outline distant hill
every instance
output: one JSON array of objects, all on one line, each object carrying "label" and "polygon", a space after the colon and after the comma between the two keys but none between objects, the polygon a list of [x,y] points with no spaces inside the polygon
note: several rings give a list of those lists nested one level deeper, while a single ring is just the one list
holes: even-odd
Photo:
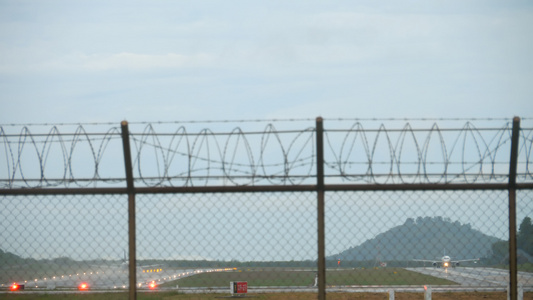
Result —
[{"label": "distant hill", "polygon": [[4,252],[1,248],[0,251],[0,267],[4,266],[15,265],[20,264],[25,262],[25,259],[18,256],[9,252]]},{"label": "distant hill", "polygon": [[498,238],[486,235],[477,230],[471,228],[470,224],[462,224],[457,221],[453,222],[448,219],[440,217],[420,217],[415,220],[410,218],[403,224],[378,235],[374,238],[366,241],[359,245],[328,257],[327,260],[346,260],[367,261],[371,260],[390,261],[410,260],[415,258],[432,260],[441,257],[445,254],[450,256],[454,259],[463,259],[487,257],[491,255],[491,248],[494,243],[500,241]]}]

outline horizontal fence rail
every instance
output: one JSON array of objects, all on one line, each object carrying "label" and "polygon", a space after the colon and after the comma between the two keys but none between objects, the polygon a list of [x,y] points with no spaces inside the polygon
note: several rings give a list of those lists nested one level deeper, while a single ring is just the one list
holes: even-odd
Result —
[{"label": "horizontal fence rail", "polygon": [[229,292],[229,282],[247,281],[250,293],[272,289],[286,291],[312,291],[325,300],[327,290],[353,291],[365,286],[386,286],[401,290],[416,289],[428,285],[448,290],[477,289],[508,290],[511,299],[517,299],[519,286],[533,290],[533,238],[532,171],[533,127],[530,119],[355,120],[319,118],[315,120],[278,120],[270,121],[91,124],[33,124],[0,126],[0,285],[6,291],[14,281],[32,290],[81,288],[81,282],[93,288],[128,290],[129,299],[135,299],[138,290],[154,288],[187,292],[210,291]]}]

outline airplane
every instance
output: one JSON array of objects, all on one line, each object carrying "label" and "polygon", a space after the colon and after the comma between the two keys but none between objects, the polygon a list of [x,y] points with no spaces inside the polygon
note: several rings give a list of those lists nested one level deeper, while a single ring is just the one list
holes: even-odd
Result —
[{"label": "airplane", "polygon": [[126,254],[126,250],[123,250],[123,257],[121,265],[124,269],[127,269],[129,266],[129,261]]},{"label": "airplane", "polygon": [[412,259],[414,260],[412,261],[427,262],[431,262],[434,267],[441,267],[446,269],[451,266],[453,268],[460,265],[460,263],[465,262],[473,261],[475,262],[479,261],[479,258],[474,259],[456,260],[452,260],[450,256],[446,255],[445,255],[440,258],[440,261],[436,260]]},{"label": "airplane", "polygon": [[[113,268],[122,272],[127,273],[129,270],[129,261],[126,250],[123,250],[123,256],[118,263],[91,265],[91,267],[96,268],[108,267]],[[136,268],[137,272],[142,273],[158,273],[163,272],[163,264],[145,265],[139,265],[137,262]]]},{"label": "airplane", "polygon": [[[163,271],[162,266],[161,264],[157,264],[153,265],[137,265],[137,270],[138,268],[140,272],[145,273],[158,273]],[[126,252],[126,250],[123,250],[123,258],[120,266],[121,266],[122,269],[127,270],[129,267],[129,261]]]}]

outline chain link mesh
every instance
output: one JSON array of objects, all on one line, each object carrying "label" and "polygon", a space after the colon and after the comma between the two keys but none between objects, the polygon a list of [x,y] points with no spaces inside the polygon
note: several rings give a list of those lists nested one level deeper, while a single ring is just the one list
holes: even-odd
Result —
[{"label": "chain link mesh", "polygon": [[103,288],[117,288],[126,286],[128,276],[127,269],[123,267],[123,250],[127,248],[127,197],[123,195],[93,195],[73,196],[58,195],[48,196],[40,195],[38,196],[2,196],[0,203],[1,216],[0,221],[0,235],[2,260],[0,264],[0,282],[4,288],[12,282],[23,283],[29,288],[56,289],[75,287],[84,281]]},{"label": "chain link mesh", "polygon": [[[219,287],[226,288],[230,281],[245,280],[251,286],[308,286],[313,284],[316,265],[317,248],[316,207],[315,193],[217,193],[213,194],[171,194],[167,195],[155,194],[139,195],[137,202],[137,247],[138,259],[167,265],[173,279],[176,274],[196,271],[206,274],[167,283],[163,286],[179,286],[183,288],[202,287],[212,288]],[[278,272],[279,268],[292,271],[291,276]]]},{"label": "chain link mesh", "polygon": [[[341,272],[327,277],[328,283],[334,285],[424,285],[429,284],[479,286],[506,286],[506,264],[508,260],[508,206],[507,191],[375,191],[371,192],[331,192],[327,194],[326,211],[326,245],[328,267]],[[505,253],[493,253],[493,245],[498,242],[506,244]],[[521,219],[533,213],[525,209],[520,211],[518,218]],[[501,273],[501,280],[494,280],[494,272]],[[533,276],[528,281],[529,285],[533,284]],[[434,278],[425,277],[420,274],[430,275]],[[444,261],[449,259],[448,266]],[[492,268],[490,273],[485,270]]]},{"label": "chain link mesh", "polygon": [[[508,279],[508,191],[478,190],[474,191],[400,191],[326,192],[326,249],[327,285],[331,287],[357,287],[377,285],[404,286],[436,285],[443,286],[506,287]],[[136,201],[137,236],[137,284],[145,289],[152,280],[162,287],[187,289],[208,288],[225,288],[230,281],[247,281],[251,287],[279,287],[299,289],[316,286],[317,258],[316,194],[312,192],[274,192],[270,193],[235,193],[139,194]],[[70,196],[54,195],[50,196],[4,196],[0,202],[2,214],[0,235],[3,249],[0,276],[4,287],[11,282],[25,283],[29,287],[58,289],[72,287],[84,282],[96,287],[118,289],[128,287],[128,273],[125,255],[128,248],[127,235],[127,198],[122,195],[96,195]],[[530,272],[533,246],[529,228],[533,211],[532,190],[519,190],[517,200],[519,284],[533,288],[533,277]],[[450,268],[444,268],[442,258],[450,256]]]},{"label": "chain link mesh", "polygon": [[[129,289],[128,192],[136,202],[136,288],[143,289],[158,288],[193,292],[210,291],[227,292],[231,281],[245,281],[255,290],[278,289],[317,292],[321,260],[320,216],[317,177],[325,181],[325,249],[326,285],[329,290],[359,290],[366,287],[417,287],[429,285],[452,289],[456,287],[505,289],[509,283],[510,265],[509,178],[511,135],[511,123],[483,128],[468,122],[463,126],[446,129],[435,124],[428,127],[425,121],[421,129],[416,129],[417,122],[390,128],[378,124],[331,127],[322,132],[307,124],[299,129],[278,130],[271,124],[246,131],[230,127],[218,133],[205,129],[193,132],[167,124],[149,125],[132,133],[123,127],[124,141],[132,141],[132,167],[124,163],[119,129],[115,127],[91,134],[80,125],[65,133],[55,126],[47,133],[32,133],[25,126],[20,133],[0,126],[1,185],[0,212],[0,288],[5,290],[15,281],[35,290],[70,289],[84,283],[99,289]],[[533,191],[531,187],[532,128],[526,127],[519,132],[517,183],[517,238],[518,284],[533,290]],[[127,190],[123,173],[124,167],[132,172]],[[324,153],[317,144],[321,133],[325,138]],[[317,165],[323,158],[324,174],[319,174]]]}]

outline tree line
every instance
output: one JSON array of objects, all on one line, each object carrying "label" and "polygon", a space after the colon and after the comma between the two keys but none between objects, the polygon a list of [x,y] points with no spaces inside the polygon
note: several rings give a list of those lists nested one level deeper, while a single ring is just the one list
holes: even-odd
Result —
[{"label": "tree line", "polygon": [[[530,260],[533,255],[533,225],[531,217],[525,217],[520,224],[517,234],[517,247],[519,251],[518,256],[518,263],[532,262]],[[493,252],[492,261],[494,263],[502,263],[507,264],[509,255],[509,241],[498,241],[492,245],[492,254]]]}]

